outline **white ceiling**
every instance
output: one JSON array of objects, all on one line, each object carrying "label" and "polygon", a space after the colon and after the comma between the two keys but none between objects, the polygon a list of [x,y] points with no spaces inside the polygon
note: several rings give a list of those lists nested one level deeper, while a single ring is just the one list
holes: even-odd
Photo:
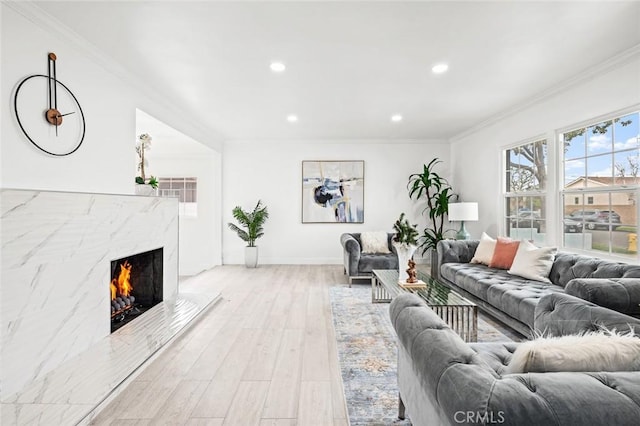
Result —
[{"label": "white ceiling", "polygon": [[[505,2],[245,2],[183,1],[125,2],[99,1],[95,2],[40,2],[36,4],[123,66],[147,82],[206,127],[221,133],[228,140],[343,139],[447,139],[502,113],[640,43],[640,2]],[[284,61],[288,69],[282,74],[273,74],[268,67],[272,60]],[[439,76],[432,74],[431,66],[442,61],[449,63],[449,72]],[[390,116],[397,113],[404,115],[402,123],[391,123]],[[300,120],[292,125],[284,118],[294,112]]]}]

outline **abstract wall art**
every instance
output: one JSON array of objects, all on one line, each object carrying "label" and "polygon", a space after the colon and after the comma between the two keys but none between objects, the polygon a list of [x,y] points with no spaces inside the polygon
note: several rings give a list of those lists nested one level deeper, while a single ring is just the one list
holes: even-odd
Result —
[{"label": "abstract wall art", "polygon": [[302,223],[364,223],[364,161],[302,161]]}]

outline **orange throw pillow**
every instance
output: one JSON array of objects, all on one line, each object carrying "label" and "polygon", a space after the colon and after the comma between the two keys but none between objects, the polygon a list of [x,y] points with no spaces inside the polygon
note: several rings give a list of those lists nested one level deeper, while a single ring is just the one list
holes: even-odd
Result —
[{"label": "orange throw pillow", "polygon": [[505,269],[510,269],[518,249],[520,242],[509,238],[499,237],[497,239],[493,256],[488,266],[492,268]]}]

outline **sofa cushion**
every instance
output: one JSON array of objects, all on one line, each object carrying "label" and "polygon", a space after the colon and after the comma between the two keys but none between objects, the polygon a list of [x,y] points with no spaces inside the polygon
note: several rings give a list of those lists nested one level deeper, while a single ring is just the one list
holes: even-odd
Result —
[{"label": "sofa cushion", "polygon": [[511,267],[507,273],[534,280],[549,283],[551,282],[548,277],[558,248],[552,247],[542,247],[541,249],[528,241],[521,241]]},{"label": "sofa cushion", "polygon": [[640,279],[634,278],[585,278],[583,279],[573,279],[565,287],[566,293],[608,308],[630,315],[640,315]]},{"label": "sofa cushion", "polygon": [[554,284],[565,287],[570,280],[577,278],[640,278],[640,265],[635,265],[612,262],[592,257],[560,252],[556,256],[549,277]]},{"label": "sofa cushion", "polygon": [[503,269],[510,269],[514,259],[520,243],[519,241],[515,241],[508,238],[498,237],[495,248],[494,253],[488,267]]},{"label": "sofa cushion", "polygon": [[496,244],[496,240],[490,237],[483,231],[478,246],[470,263],[479,264],[489,265],[492,259],[495,250]]},{"label": "sofa cushion", "polygon": [[374,269],[398,269],[398,263],[397,256],[395,253],[383,254],[366,254],[362,253],[360,259],[358,267],[358,274],[366,274],[370,273]]},{"label": "sofa cushion", "polygon": [[362,247],[362,254],[385,254],[390,253],[388,245],[388,237],[387,232],[383,231],[377,232],[362,232],[360,236]]},{"label": "sofa cushion", "polygon": [[556,292],[565,293],[563,288],[552,284],[535,281],[512,275],[504,270],[499,270],[476,264],[447,263],[441,266],[441,276],[510,316],[532,327],[534,323],[535,308],[540,298],[545,295]]},{"label": "sofa cushion", "polygon": [[480,359],[481,359],[494,371],[500,376],[504,374],[519,343],[515,342],[485,342],[483,343],[470,343],[469,347],[477,353]]},{"label": "sofa cushion", "polygon": [[619,334],[604,332],[594,332],[581,335],[572,335],[557,337],[539,338],[520,344],[515,351],[505,371],[508,375],[514,373],[571,371],[575,372],[628,371],[640,371],[640,338],[630,334]]}]

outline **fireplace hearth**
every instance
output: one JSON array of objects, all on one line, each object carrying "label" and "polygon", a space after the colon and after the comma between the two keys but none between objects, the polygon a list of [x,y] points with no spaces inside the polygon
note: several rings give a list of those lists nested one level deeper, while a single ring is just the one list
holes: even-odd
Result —
[{"label": "fireplace hearth", "polygon": [[111,329],[112,333],[164,300],[163,299],[163,248],[149,251],[128,256],[111,262],[111,279],[110,283],[111,305]]}]

